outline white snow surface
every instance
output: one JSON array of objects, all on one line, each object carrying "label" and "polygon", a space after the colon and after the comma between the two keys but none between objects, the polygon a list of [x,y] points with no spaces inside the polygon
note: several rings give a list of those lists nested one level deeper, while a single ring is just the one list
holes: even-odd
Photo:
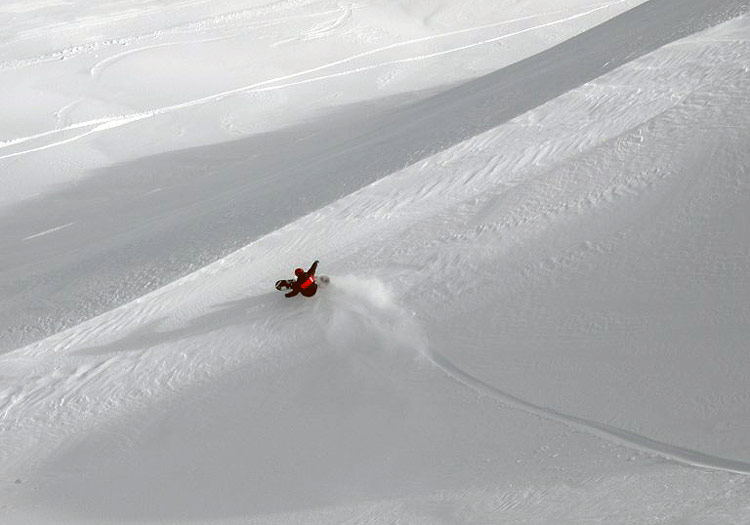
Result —
[{"label": "white snow surface", "polygon": [[[742,16],[653,50],[516,117],[340,195],[247,245],[147,294],[0,356],[0,520],[3,523],[750,523],[750,16]],[[10,28],[0,47],[5,142],[0,150],[9,246],[31,246],[28,257],[42,255],[44,243],[64,243],[71,252],[89,254],[78,229],[95,227],[40,215],[37,229],[12,221],[25,204],[79,180],[109,180],[97,167],[123,162],[122,176],[177,149],[228,141],[229,134],[253,135],[309,121],[312,128],[335,106],[350,106],[343,122],[356,124],[373,106],[356,104],[398,94],[419,101],[419,93],[455,84],[518,61],[619,14],[641,2],[4,2],[0,14]],[[284,299],[272,282],[318,258],[331,283],[313,298]],[[278,172],[314,196],[323,192],[303,171]],[[44,259],[4,258],[19,277]],[[80,273],[95,271],[104,258],[75,260]],[[86,220],[106,222],[107,204]],[[150,199],[180,186],[148,189]],[[362,151],[331,145],[343,157]],[[445,91],[448,106],[463,90]]]},{"label": "white snow surface", "polygon": [[[0,6],[4,31],[0,46],[0,113],[4,116],[0,137],[0,160],[19,159],[4,176],[0,206],[33,196],[56,185],[83,177],[93,168],[140,156],[226,140],[279,128],[310,118],[320,110],[385,96],[432,88],[472,78],[534,54],[628,9],[644,0],[567,0],[551,4],[535,1],[452,2],[448,0],[378,1],[283,0],[101,1],[74,0],[63,2],[21,2]],[[40,168],[55,163],[55,170]]]}]

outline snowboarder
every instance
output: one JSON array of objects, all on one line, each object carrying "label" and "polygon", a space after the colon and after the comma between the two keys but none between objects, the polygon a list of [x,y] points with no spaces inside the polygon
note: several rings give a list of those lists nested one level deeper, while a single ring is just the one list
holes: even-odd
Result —
[{"label": "snowboarder", "polygon": [[317,291],[318,285],[316,281],[315,274],[319,260],[316,260],[306,273],[302,268],[296,268],[295,273],[296,279],[287,284],[291,288],[290,292],[285,294],[285,297],[292,297],[298,294],[301,294],[306,297],[312,297]]}]

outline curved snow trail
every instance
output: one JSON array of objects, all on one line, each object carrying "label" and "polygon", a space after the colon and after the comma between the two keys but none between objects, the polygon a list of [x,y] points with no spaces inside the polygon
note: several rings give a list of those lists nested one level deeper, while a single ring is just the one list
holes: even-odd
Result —
[{"label": "curved snow trail", "polygon": [[[89,73],[92,78],[97,79],[101,76],[103,70],[125,57],[154,49],[165,47],[206,43],[225,40],[229,40],[247,35],[247,31],[233,33],[233,34],[202,39],[156,44],[146,46],[121,52],[104,59],[98,62],[91,67]],[[259,27],[287,22],[290,20],[309,18],[331,14],[337,14],[341,12],[341,9],[334,9],[302,15],[290,16],[290,17],[252,23],[247,26],[252,28]],[[349,6],[345,8],[350,12],[356,9],[361,9],[366,6]]]},{"label": "curved snow trail", "polygon": [[750,463],[720,457],[654,440],[636,433],[594,421],[563,413],[554,409],[540,406],[507,393],[460,369],[445,357],[433,351],[427,345],[422,354],[435,366],[456,381],[482,395],[488,396],[503,405],[549,421],[560,423],[574,430],[580,431],[619,445],[691,467],[709,469],[750,476]]},{"label": "curved snow trail", "polygon": [[434,366],[460,384],[484,396],[490,397],[502,405],[548,421],[562,424],[572,429],[630,449],[688,466],[750,476],[750,463],[721,457],[654,440],[631,431],[561,412],[552,408],[540,406],[503,391],[454,365],[451,361],[433,349],[425,332],[414,318],[414,314],[401,306],[389,288],[377,278],[369,278],[365,284],[362,278],[352,275],[336,276],[335,290],[339,290],[344,301],[340,306],[346,306],[345,310],[355,313],[361,311],[364,319],[386,321],[383,325],[374,326],[379,334],[400,346],[414,349]]},{"label": "curved snow trail", "polygon": [[303,32],[302,35],[286,38],[272,44],[271,47],[279,47],[291,42],[312,40],[326,37],[333,33],[336,29],[342,26],[351,16],[355,6],[349,6],[341,5],[338,9],[331,12],[338,14],[336,18],[313,27],[311,30]]},{"label": "curved snow trail", "polygon": [[[66,58],[72,58],[83,53],[94,52],[103,47],[116,46],[127,46],[149,38],[157,38],[165,35],[180,35],[205,32],[205,23],[214,28],[228,21],[238,21],[250,16],[257,10],[247,9],[212,17],[201,21],[190,22],[165,30],[159,30],[135,36],[111,39],[100,42],[93,42],[86,44],[72,45],[63,49],[34,57],[4,61],[0,63],[0,72],[25,68]],[[311,13],[283,16],[262,20],[251,20],[241,27],[252,28],[282,24],[292,20],[304,19],[336,12],[339,10],[328,10]],[[353,5],[351,9],[358,9],[367,7],[367,3],[360,5]],[[272,3],[261,7],[274,6]]]},{"label": "curved snow trail", "polygon": [[[297,72],[266,80],[253,84],[210,95],[189,101],[159,108],[117,117],[105,117],[6,141],[0,143],[0,149],[61,133],[91,126],[98,126],[82,134],[42,146],[19,151],[0,156],[0,160],[11,158],[47,149],[76,141],[93,133],[119,127],[136,121],[182,110],[221,100],[230,96],[248,92],[269,91],[353,74],[386,66],[423,60],[446,55],[489,44],[525,33],[561,24],[590,15],[629,0],[619,0],[567,17],[488,39],[452,48],[429,54],[383,62],[295,82],[291,82],[275,86],[268,85],[289,80],[351,62],[361,58],[396,48],[470,31],[478,30],[478,28],[471,28],[399,42],[353,55],[349,57]],[[490,27],[504,25],[539,16],[534,15],[478,27],[483,29]]]},{"label": "curved snow trail", "polygon": [[[336,73],[329,74],[289,83],[258,89],[248,89],[248,92],[265,92],[329,79],[333,78],[346,76],[386,66],[425,60],[458,52],[493,43],[528,32],[551,26],[585,16],[597,11],[610,7],[615,4],[609,4],[602,7],[563,19],[524,29],[496,37],[473,43],[427,54],[410,57],[374,64]],[[619,3],[627,0],[619,0]]]},{"label": "curved snow trail", "polygon": [[[134,114],[127,116],[114,119],[110,119],[104,118],[73,125],[63,129],[45,132],[39,134],[28,138],[11,141],[6,144],[11,145],[22,142],[56,134],[60,132],[94,126],[93,128],[83,133],[44,145],[0,156],[0,160],[11,158],[34,152],[38,152],[77,141],[90,135],[103,131],[116,128],[133,122],[154,116],[147,114]],[[0,144],[0,148],[8,147]]]},{"label": "curved snow trail", "polygon": [[186,45],[206,43],[217,41],[233,39],[241,35],[238,34],[233,35],[217,37],[181,42],[171,42],[151,45],[125,51],[102,60],[91,67],[89,73],[92,78],[96,81],[100,76],[102,71],[114,63],[128,56],[155,49],[180,45]]}]

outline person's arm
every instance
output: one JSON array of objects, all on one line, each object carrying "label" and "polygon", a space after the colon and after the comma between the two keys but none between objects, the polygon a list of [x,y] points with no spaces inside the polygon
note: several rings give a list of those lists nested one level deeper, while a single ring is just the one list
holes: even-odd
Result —
[{"label": "person's arm", "polygon": [[295,287],[293,286],[291,291],[285,294],[285,297],[289,298],[299,294],[299,290],[298,287]]},{"label": "person's arm", "polygon": [[311,267],[310,268],[307,273],[310,276],[314,276],[319,262],[318,260],[315,260]]}]

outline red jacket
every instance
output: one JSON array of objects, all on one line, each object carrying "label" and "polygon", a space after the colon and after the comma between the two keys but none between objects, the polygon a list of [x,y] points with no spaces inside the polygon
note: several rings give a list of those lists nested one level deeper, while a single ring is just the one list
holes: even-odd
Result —
[{"label": "red jacket", "polygon": [[286,297],[292,297],[298,294],[308,297],[315,295],[317,288],[317,284],[315,280],[315,272],[319,261],[316,260],[307,272],[300,272],[297,276],[296,280],[291,283],[292,290],[284,296]]}]

